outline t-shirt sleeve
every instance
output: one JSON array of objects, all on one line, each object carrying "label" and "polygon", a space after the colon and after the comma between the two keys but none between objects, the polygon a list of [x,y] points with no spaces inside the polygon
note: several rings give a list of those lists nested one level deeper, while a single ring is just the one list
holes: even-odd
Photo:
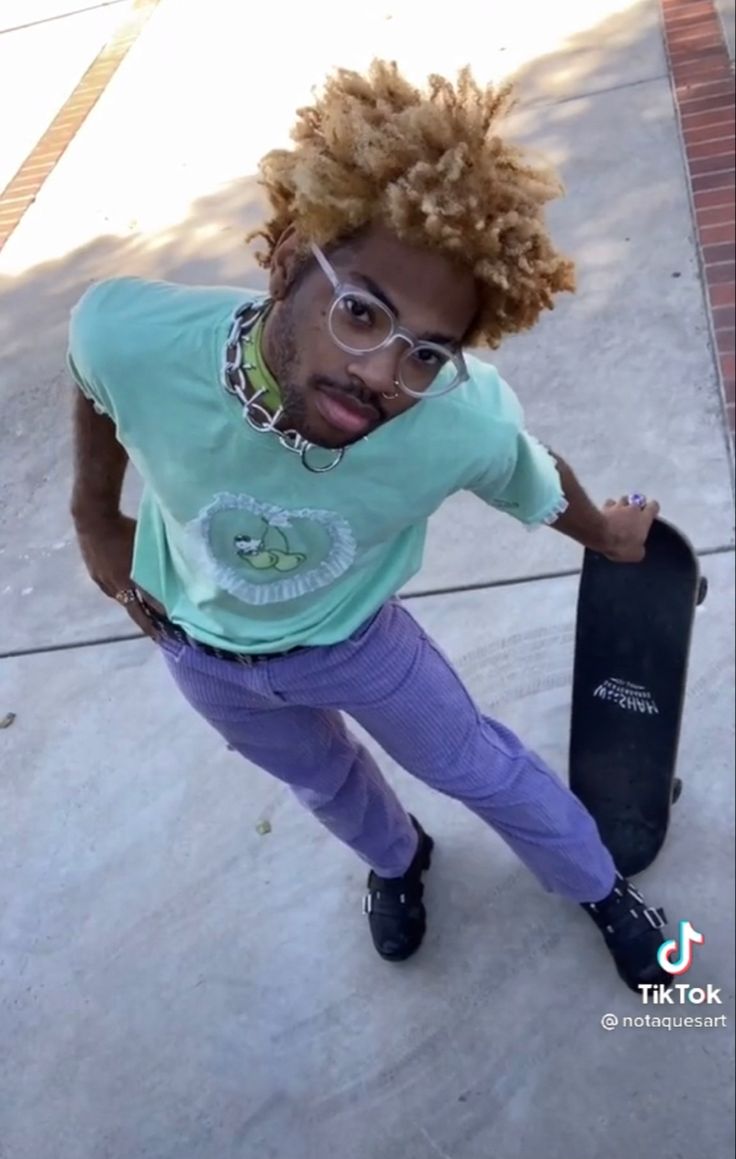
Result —
[{"label": "t-shirt sleeve", "polygon": [[499,412],[493,419],[494,434],[504,433],[497,439],[493,454],[489,445],[488,466],[472,482],[468,489],[489,505],[510,515],[529,527],[553,523],[567,507],[556,462],[551,453],[532,435],[526,430],[523,410],[517,397],[507,384],[500,380]]},{"label": "t-shirt sleeve", "polygon": [[70,316],[66,362],[68,369],[74,381],[82,392],[94,405],[96,410],[116,420],[116,410],[113,383],[121,346],[119,335],[120,328],[116,321],[116,307],[122,293],[133,279],[111,279],[91,285],[72,310]]}]

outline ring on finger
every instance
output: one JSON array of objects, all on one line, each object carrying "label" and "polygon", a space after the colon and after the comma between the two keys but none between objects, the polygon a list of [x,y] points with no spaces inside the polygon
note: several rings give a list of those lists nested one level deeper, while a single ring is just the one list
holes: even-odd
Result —
[{"label": "ring on finger", "polygon": [[116,593],[115,598],[121,605],[126,606],[137,602],[137,596],[135,590],[131,588],[123,589]]},{"label": "ring on finger", "polygon": [[635,492],[628,495],[628,504],[643,510],[647,505],[647,499],[645,495]]}]

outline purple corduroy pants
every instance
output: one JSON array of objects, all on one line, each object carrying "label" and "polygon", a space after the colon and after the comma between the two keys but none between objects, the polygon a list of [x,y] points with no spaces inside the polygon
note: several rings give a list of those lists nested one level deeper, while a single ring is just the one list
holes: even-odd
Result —
[{"label": "purple corduroy pants", "polygon": [[453,667],[402,604],[395,599],[343,644],[304,650],[246,667],[168,640],[161,646],[169,669],[185,698],[222,736],[233,749],[286,784],[319,821],[381,876],[396,877],[407,871],[418,841],[409,817],[368,751],[348,732],[343,713],[357,721],[401,767],[433,788],[463,803],[500,835],[546,890],[579,902],[601,900],[613,887],[616,869],[589,813],[557,776],[509,730],[480,712]]}]

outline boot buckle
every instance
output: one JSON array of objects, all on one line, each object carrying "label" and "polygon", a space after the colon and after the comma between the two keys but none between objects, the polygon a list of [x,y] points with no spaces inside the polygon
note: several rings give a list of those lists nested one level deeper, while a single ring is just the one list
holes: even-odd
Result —
[{"label": "boot buckle", "polygon": [[651,907],[645,907],[643,911],[643,915],[654,930],[659,930],[663,929],[666,923],[666,918],[663,910]]}]

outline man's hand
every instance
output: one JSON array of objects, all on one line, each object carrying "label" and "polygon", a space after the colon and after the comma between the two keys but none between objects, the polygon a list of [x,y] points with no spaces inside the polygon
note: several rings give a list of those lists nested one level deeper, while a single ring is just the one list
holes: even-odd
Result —
[{"label": "man's hand", "polygon": [[659,513],[660,507],[656,501],[648,501],[644,507],[632,505],[626,496],[617,501],[609,500],[604,504],[603,513],[606,525],[605,532],[600,549],[601,553],[614,562],[625,563],[639,563],[645,558],[645,545],[652,525]]},{"label": "man's hand", "polygon": [[[100,516],[91,521],[82,519],[76,521],[77,536],[83,560],[92,579],[107,597],[114,598],[120,593],[134,587],[131,577],[136,522],[124,514]],[[149,637],[157,639],[157,632],[153,624],[136,601],[121,605],[136,625]]]},{"label": "man's hand", "polygon": [[618,501],[608,500],[602,510],[591,502],[569,466],[560,456],[555,456],[564,495],[569,507],[552,525],[554,529],[568,536],[587,548],[619,563],[638,563],[644,559],[646,541],[653,522],[659,513],[659,504],[653,500],[642,506],[632,505],[626,496]]}]

